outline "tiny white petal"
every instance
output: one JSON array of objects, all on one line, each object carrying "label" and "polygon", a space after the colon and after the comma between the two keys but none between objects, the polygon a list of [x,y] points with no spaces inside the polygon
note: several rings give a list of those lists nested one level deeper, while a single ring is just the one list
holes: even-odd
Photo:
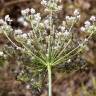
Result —
[{"label": "tiny white petal", "polygon": [[91,16],[90,19],[90,20],[94,22],[95,20],[96,22],[96,17],[95,16]]},{"label": "tiny white petal", "polygon": [[0,56],[3,56],[4,53],[1,51],[0,52]]},{"label": "tiny white petal", "polygon": [[23,38],[27,38],[27,34],[25,33],[23,34],[22,35]]},{"label": "tiny white petal", "polygon": [[65,29],[64,36],[69,36],[70,33],[66,30]]},{"label": "tiny white petal", "polygon": [[70,17],[68,16],[67,16],[65,17],[67,21]]},{"label": "tiny white petal", "polygon": [[86,28],[87,28],[92,24],[88,21],[84,21],[86,22],[84,23]]},{"label": "tiny white petal", "polygon": [[30,89],[30,85],[28,85],[30,84],[26,85],[26,89]]},{"label": "tiny white petal", "polygon": [[41,2],[42,5],[47,5],[47,1],[43,0]]},{"label": "tiny white petal", "polygon": [[30,10],[33,15],[35,13],[35,9],[31,8]]},{"label": "tiny white petal", "polygon": [[21,34],[22,32],[22,30],[20,29],[18,29],[14,31],[16,35],[17,34]]},{"label": "tiny white petal", "polygon": [[6,15],[5,17],[5,21],[7,21],[11,22],[12,21],[9,16],[10,15]]},{"label": "tiny white petal", "polygon": [[78,9],[77,8],[74,12],[74,15],[77,16],[80,14]]},{"label": "tiny white petal", "polygon": [[21,23],[24,22],[24,18],[22,17],[20,17],[16,20]]},{"label": "tiny white petal", "polygon": [[85,27],[81,27],[80,29],[81,31],[85,31]]}]

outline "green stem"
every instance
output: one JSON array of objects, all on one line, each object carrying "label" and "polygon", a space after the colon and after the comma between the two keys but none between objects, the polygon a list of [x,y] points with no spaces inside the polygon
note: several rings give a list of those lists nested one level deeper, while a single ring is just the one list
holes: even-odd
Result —
[{"label": "green stem", "polygon": [[47,68],[48,72],[48,96],[52,96],[52,79],[51,74],[52,76],[51,71],[51,66],[49,64]]}]

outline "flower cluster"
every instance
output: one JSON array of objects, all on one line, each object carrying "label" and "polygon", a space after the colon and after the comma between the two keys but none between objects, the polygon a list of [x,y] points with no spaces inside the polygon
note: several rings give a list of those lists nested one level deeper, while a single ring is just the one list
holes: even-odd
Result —
[{"label": "flower cluster", "polygon": [[[8,40],[15,46],[12,47],[16,47],[14,49],[18,50],[21,52],[23,60],[25,60],[26,57],[30,62],[31,60],[31,64],[29,64],[25,65],[26,68],[30,68],[32,71],[34,67],[40,71],[37,72],[40,72],[47,67],[49,72],[49,66],[50,68],[66,62],[70,62],[70,57],[71,59],[74,55],[75,56],[81,52],[84,47],[83,45],[88,41],[89,37],[91,37],[94,32],[96,32],[96,27],[95,23],[96,19],[93,15],[90,19],[90,21],[86,21],[84,24],[84,27],[81,27],[81,31],[86,31],[90,33],[88,38],[85,38],[85,40],[80,40],[76,38],[76,32],[74,32],[74,25],[78,22],[80,18],[80,14],[78,9],[75,10],[73,16],[66,16],[61,24],[59,24],[59,27],[55,22],[57,19],[54,20],[55,14],[59,9],[60,11],[62,6],[58,5],[59,0],[53,0],[45,1],[47,0],[42,0],[41,3],[41,4],[45,6],[45,11],[49,11],[49,14],[44,18],[43,19],[40,15],[40,13],[36,13],[36,10],[32,8],[31,9],[29,8],[26,9],[21,11],[22,16],[21,20],[19,17],[18,21],[19,21],[25,25],[27,25],[29,29],[27,30],[17,29],[13,29],[10,24],[12,21],[9,16],[10,15],[6,15],[4,20],[2,19],[0,19],[0,32],[4,33]],[[22,76],[23,72],[22,71],[19,75],[23,81]],[[29,80],[28,77],[29,79],[28,75],[24,74],[24,77],[28,76],[27,80]],[[14,36],[12,37],[14,38],[14,42],[10,37]],[[2,51],[1,53],[0,51],[0,55],[3,55]],[[26,87],[29,88],[29,85]],[[32,72],[31,76],[33,74]],[[10,35],[11,35],[13,36],[9,36]],[[19,57],[21,58],[20,55]],[[24,80],[26,81],[25,78]],[[29,73],[31,73],[30,71]],[[11,33],[13,34],[10,34]]]},{"label": "flower cluster", "polygon": [[[43,19],[41,18],[40,13],[36,13],[35,9],[31,8],[32,9],[27,8],[27,9],[21,11],[22,16],[23,20],[23,22],[27,22],[30,27],[30,28],[27,32],[23,32],[23,30],[19,29],[12,29],[12,27],[6,22],[12,22],[12,21],[9,16],[10,15],[5,16],[5,20],[0,20],[2,24],[1,25],[0,30],[4,32],[4,33],[11,42],[16,48],[16,49],[24,51],[24,50],[28,52],[28,54],[30,54],[34,57],[38,57],[38,54],[41,55],[41,59],[44,59],[44,62],[42,62],[42,60],[39,61],[43,63],[44,63],[49,57],[51,61],[54,65],[55,60],[61,58],[58,56],[63,56],[69,50],[73,49],[77,46],[74,46],[76,43],[76,41],[74,41],[75,43],[72,42],[72,37],[75,40],[73,37],[73,34],[72,29],[74,25],[80,18],[80,14],[78,9],[75,10],[73,16],[66,16],[65,19],[60,26],[55,25],[54,20],[52,15],[54,15],[55,14],[49,15]],[[88,21],[85,22],[85,27],[81,27],[81,30],[85,31],[85,29],[92,30],[93,30],[93,27],[95,28],[94,30],[96,30],[96,28],[94,27],[94,23],[96,18],[93,16],[89,19],[92,21],[93,25]],[[11,31],[14,33],[12,33],[16,42],[20,43],[21,45],[20,47],[14,43],[7,35],[6,31],[11,32]],[[44,4],[43,3],[45,4],[47,1],[46,2],[44,0],[40,3]],[[58,1],[54,2],[57,4]],[[41,52],[38,50],[42,50]],[[55,59],[53,60],[53,56]],[[52,0],[51,4],[53,2]],[[23,48],[21,48],[22,45]],[[77,44],[78,46],[78,41]],[[80,48],[80,43],[79,46]],[[91,30],[90,32],[92,32]],[[82,43],[81,44],[82,46]],[[72,45],[73,44],[73,47]]]},{"label": "flower cluster", "polygon": [[94,32],[92,33],[96,32],[96,27],[95,23],[96,21],[96,17],[95,16],[91,16],[90,19],[90,21],[85,21],[84,26],[85,27],[81,27],[81,31],[84,32],[91,33]]},{"label": "flower cluster", "polygon": [[9,33],[13,31],[12,27],[9,25],[8,26],[8,22],[10,24],[12,21],[9,16],[10,15],[6,15],[3,21],[3,19],[0,19],[0,26],[1,24],[0,29],[0,33],[6,32]]},{"label": "flower cluster", "polygon": [[74,16],[66,16],[65,18],[68,25],[71,25],[75,23],[79,20],[80,20],[80,14],[78,9],[77,8],[74,12]]},{"label": "flower cluster", "polygon": [[54,12],[58,11],[62,9],[62,5],[58,5],[58,2],[59,4],[60,0],[52,0],[46,1],[48,0],[42,0],[41,3],[45,8],[45,11],[52,12],[53,11]]}]

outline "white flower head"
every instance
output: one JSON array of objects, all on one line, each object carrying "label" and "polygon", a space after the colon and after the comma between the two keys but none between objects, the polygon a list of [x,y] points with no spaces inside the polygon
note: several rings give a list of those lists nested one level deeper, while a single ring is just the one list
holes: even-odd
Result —
[{"label": "white flower head", "polygon": [[41,19],[40,13],[38,13],[34,15],[36,21],[40,21]]},{"label": "white flower head", "polygon": [[30,85],[28,85],[30,84],[26,85],[26,89],[30,89]]},{"label": "white flower head", "polygon": [[92,24],[88,21],[84,21],[86,22],[84,23],[86,28],[87,28]]},{"label": "white flower head", "polygon": [[20,17],[16,20],[21,23],[25,21],[24,20],[23,16]]},{"label": "white flower head", "polygon": [[28,8],[24,9],[26,10],[21,10],[21,14],[25,16],[30,12],[30,9]]},{"label": "white flower head", "polygon": [[42,0],[41,3],[41,4],[46,6],[47,5],[47,1],[46,0]]},{"label": "white flower head", "polygon": [[65,30],[64,35],[65,36],[69,36],[70,32],[69,34],[68,30]]},{"label": "white flower head", "polygon": [[22,30],[21,29],[17,29],[13,32],[15,32],[15,34],[22,34]]},{"label": "white flower head", "polygon": [[6,15],[5,17],[5,21],[12,22],[12,19],[10,19],[9,15]]},{"label": "white flower head", "polygon": [[70,63],[71,61],[71,59],[68,59],[67,63]]},{"label": "white flower head", "polygon": [[23,17],[19,17],[17,21],[26,27],[28,26],[28,22],[24,20],[24,18]]},{"label": "white flower head", "polygon": [[81,16],[79,15],[77,17],[79,20]]},{"label": "white flower head", "polygon": [[83,40],[86,42],[89,40],[86,38]]},{"label": "white flower head", "polygon": [[27,7],[25,10],[26,13],[29,13],[30,11],[29,7],[28,9]]},{"label": "white flower head", "polygon": [[49,20],[47,18],[44,22],[44,24],[49,24]]},{"label": "white flower head", "polygon": [[25,16],[26,14],[25,10],[21,10],[21,14]]},{"label": "white flower head", "polygon": [[31,14],[34,14],[35,13],[35,9],[31,8],[30,10]]},{"label": "white flower head", "polygon": [[62,10],[63,6],[61,4],[59,7],[58,5],[58,10]]},{"label": "white flower head", "polygon": [[76,16],[78,16],[80,14],[78,9],[75,9],[74,14]]},{"label": "white flower head", "polygon": [[95,20],[96,22],[96,17],[95,16],[91,16],[90,19],[90,20],[94,22]]},{"label": "white flower head", "polygon": [[18,50],[22,50],[22,48],[20,47],[15,48]]},{"label": "white flower head", "polygon": [[64,31],[65,29],[65,27],[64,26],[60,26],[58,27],[62,30],[60,31]]},{"label": "white flower head", "polygon": [[46,28],[47,28],[51,27],[49,25],[49,19],[45,19],[47,20],[44,20],[44,24]]},{"label": "white flower head", "polygon": [[1,50],[0,52],[0,56],[3,56],[4,54]]},{"label": "white flower head", "polygon": [[23,34],[22,35],[23,38],[27,38],[27,34],[25,33]]},{"label": "white flower head", "polygon": [[65,20],[69,20],[70,17],[68,16],[64,17],[67,19]]},{"label": "white flower head", "polygon": [[25,20],[22,24],[26,27],[28,26],[28,22],[26,21]]},{"label": "white flower head", "polygon": [[80,29],[83,33],[85,31],[85,27],[81,27]]}]

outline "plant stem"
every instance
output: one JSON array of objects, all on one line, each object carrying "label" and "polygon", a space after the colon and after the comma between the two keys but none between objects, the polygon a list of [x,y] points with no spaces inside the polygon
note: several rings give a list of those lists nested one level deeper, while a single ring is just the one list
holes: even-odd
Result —
[{"label": "plant stem", "polygon": [[52,76],[51,72],[51,68],[50,63],[47,68],[48,72],[48,96],[52,96],[52,79],[51,74]]}]

